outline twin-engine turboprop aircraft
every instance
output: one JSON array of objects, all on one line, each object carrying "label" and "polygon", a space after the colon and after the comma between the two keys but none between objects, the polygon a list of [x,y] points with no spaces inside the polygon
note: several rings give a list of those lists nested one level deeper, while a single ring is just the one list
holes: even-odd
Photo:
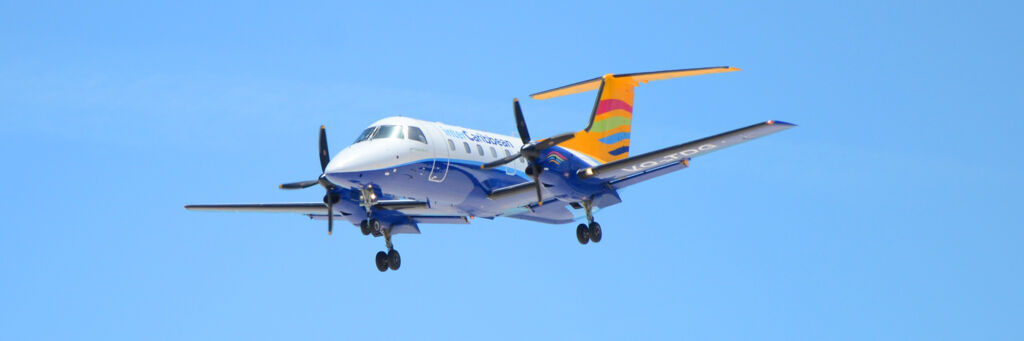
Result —
[{"label": "twin-engine turboprop aircraft", "polygon": [[472,217],[488,218],[506,217],[552,224],[566,224],[585,218],[588,224],[578,224],[576,234],[579,243],[600,242],[603,228],[594,219],[594,211],[622,202],[618,191],[629,186],[688,167],[692,158],[793,127],[789,122],[767,121],[731,131],[630,157],[629,150],[634,87],[651,81],[740,70],[732,67],[700,68],[603,76],[531,95],[538,101],[597,89],[597,97],[589,123],[584,130],[533,141],[528,131],[518,100],[514,100],[514,114],[520,138],[403,117],[390,117],[379,120],[364,130],[353,143],[331,159],[323,126],[319,134],[319,154],[322,173],[318,179],[280,185],[281,189],[297,189],[320,185],[327,191],[322,202],[303,203],[187,205],[188,210],[278,212],[299,213],[328,223],[328,234],[332,232],[334,219],[343,219],[359,227],[363,235],[384,236],[388,251],[375,254],[378,271],[399,270],[401,259],[391,240],[394,234],[418,234],[420,224],[468,224]]}]

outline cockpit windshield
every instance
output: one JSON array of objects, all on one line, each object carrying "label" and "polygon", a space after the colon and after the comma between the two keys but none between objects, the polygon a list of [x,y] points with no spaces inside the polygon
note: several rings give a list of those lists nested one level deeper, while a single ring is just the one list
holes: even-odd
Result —
[{"label": "cockpit windshield", "polygon": [[416,127],[409,126],[387,125],[380,126],[375,126],[365,129],[359,136],[354,143],[364,142],[362,141],[390,138],[405,139],[414,140],[426,144],[427,142],[422,130]]},{"label": "cockpit windshield", "polygon": [[403,128],[402,126],[388,125],[381,125],[374,133],[372,139],[393,138],[404,138]]},{"label": "cockpit windshield", "polygon": [[355,143],[363,142],[364,141],[369,140],[373,133],[377,128],[375,125],[374,127],[370,127],[365,129],[354,142]]}]

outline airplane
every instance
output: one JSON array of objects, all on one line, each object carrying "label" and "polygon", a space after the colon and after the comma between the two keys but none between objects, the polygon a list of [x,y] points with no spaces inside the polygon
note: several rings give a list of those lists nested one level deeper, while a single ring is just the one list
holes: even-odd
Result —
[{"label": "airplane", "polygon": [[295,203],[185,205],[188,210],[298,213],[317,220],[326,220],[329,236],[333,231],[334,220],[342,219],[358,227],[364,236],[384,237],[386,250],[377,252],[375,260],[378,271],[399,270],[402,258],[391,241],[396,234],[419,234],[421,224],[469,224],[471,219],[504,217],[550,224],[565,224],[586,220],[577,226],[576,237],[580,244],[601,242],[603,227],[593,218],[596,211],[622,202],[619,192],[630,186],[689,167],[691,159],[737,144],[794,127],[792,123],[770,120],[708,137],[632,156],[630,150],[634,87],[653,81],[692,76],[737,71],[735,67],[721,66],[623,74],[609,74],[530,95],[533,99],[542,100],[596,90],[597,96],[586,128],[537,140],[531,139],[518,98],[513,100],[513,110],[519,138],[484,131],[405,117],[389,117],[376,121],[362,131],[353,143],[331,158],[324,125],[319,129],[319,154],[321,173],[317,179],[279,185],[280,189],[293,190],[320,185],[326,192],[321,202]]}]

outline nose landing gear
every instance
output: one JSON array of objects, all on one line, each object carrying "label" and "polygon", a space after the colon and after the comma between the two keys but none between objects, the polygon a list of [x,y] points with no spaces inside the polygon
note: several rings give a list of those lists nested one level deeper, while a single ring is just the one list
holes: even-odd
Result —
[{"label": "nose landing gear", "polygon": [[360,206],[365,207],[367,219],[360,222],[360,232],[364,235],[384,236],[386,241],[387,252],[381,251],[377,252],[375,259],[375,265],[379,271],[384,272],[390,269],[394,271],[399,269],[401,264],[401,258],[399,252],[395,250],[391,241],[391,234],[390,229],[382,229],[381,222],[373,217],[373,207],[376,203],[378,199],[372,184],[360,189]]},{"label": "nose landing gear", "polygon": [[368,235],[372,234],[376,236],[380,236],[382,232],[381,231],[381,226],[379,221],[371,218],[371,219],[361,221],[360,226],[360,230],[363,235]]}]

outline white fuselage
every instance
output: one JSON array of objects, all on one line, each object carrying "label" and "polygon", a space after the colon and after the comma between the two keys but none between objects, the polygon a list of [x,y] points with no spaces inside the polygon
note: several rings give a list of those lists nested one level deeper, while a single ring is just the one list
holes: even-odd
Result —
[{"label": "white fuselage", "polygon": [[[430,214],[469,214],[483,216],[497,215],[511,208],[522,206],[520,202],[511,202],[507,205],[473,205],[467,201],[476,192],[530,180],[525,174],[526,160],[520,159],[490,170],[481,170],[480,165],[517,153],[522,145],[519,138],[467,128],[403,117],[390,117],[372,123],[361,138],[335,155],[326,168],[327,178],[337,185],[348,187],[360,187],[372,184],[386,193],[405,198],[430,201]],[[422,132],[422,139],[418,139],[414,128]]]}]

